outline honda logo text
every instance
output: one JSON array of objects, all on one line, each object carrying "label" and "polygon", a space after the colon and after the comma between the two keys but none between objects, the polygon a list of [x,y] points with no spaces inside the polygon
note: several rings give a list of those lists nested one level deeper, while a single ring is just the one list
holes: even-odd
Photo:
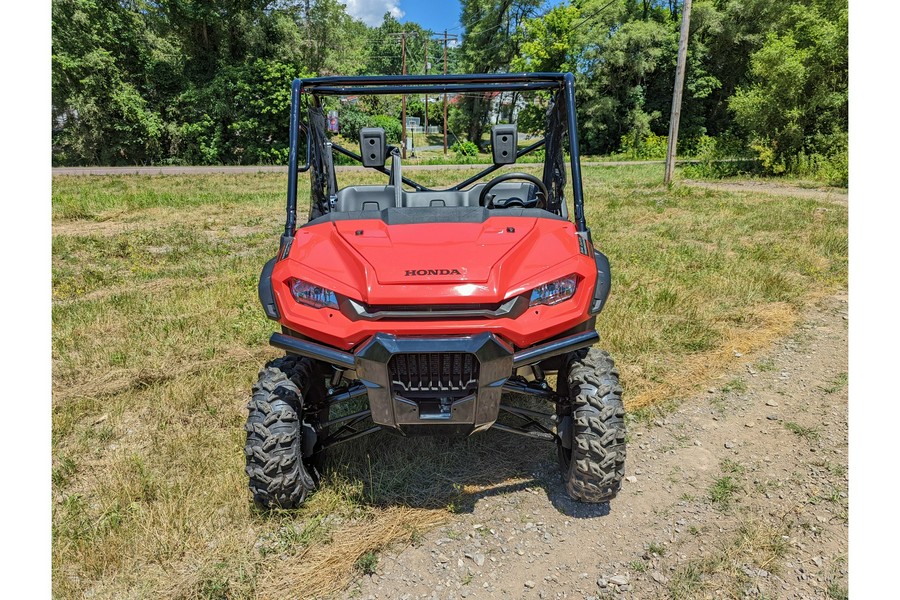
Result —
[{"label": "honda logo text", "polygon": [[457,269],[414,269],[414,270],[405,270],[405,276],[418,276],[441,275],[461,275],[461,272]]}]

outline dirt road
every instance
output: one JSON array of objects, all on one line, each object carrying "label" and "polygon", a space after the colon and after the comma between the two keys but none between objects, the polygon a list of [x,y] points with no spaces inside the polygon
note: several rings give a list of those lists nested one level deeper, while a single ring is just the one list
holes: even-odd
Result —
[{"label": "dirt road", "polygon": [[[188,175],[220,173],[230,174],[251,173],[287,173],[287,165],[267,165],[251,166],[143,166],[121,167],[56,167],[52,169],[53,176],[90,175]],[[493,165],[487,164],[453,164],[421,165],[409,164],[403,166],[404,170],[423,170],[483,169]],[[637,165],[665,164],[663,160],[650,160],[646,161],[582,161],[581,166],[604,166],[611,167]],[[340,165],[335,167],[336,172],[351,171],[362,171],[369,168],[359,165]],[[539,167],[541,163],[530,163],[535,167]],[[676,161],[681,164],[695,161]]]},{"label": "dirt road", "polygon": [[481,494],[470,513],[457,516],[410,547],[390,549],[381,555],[374,575],[360,577],[342,597],[410,600],[414,598],[575,598],[847,598],[847,296],[841,293],[809,308],[796,332],[762,356],[740,357],[740,367],[668,413],[653,414],[630,424],[626,484],[611,506],[576,504],[566,497],[554,463],[537,463],[533,481]]},{"label": "dirt road", "polygon": [[721,191],[754,194],[767,194],[806,198],[828,201],[846,206],[848,202],[848,191],[837,188],[824,186],[820,188],[805,188],[790,184],[782,183],[775,181],[755,181],[751,180],[739,181],[702,181],[685,179],[678,182],[683,185]]}]

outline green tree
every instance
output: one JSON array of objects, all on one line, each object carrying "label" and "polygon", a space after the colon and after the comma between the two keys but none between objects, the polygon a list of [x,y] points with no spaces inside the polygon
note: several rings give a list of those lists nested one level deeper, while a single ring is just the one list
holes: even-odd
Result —
[{"label": "green tree", "polygon": [[[519,55],[522,38],[517,33],[529,17],[535,16],[542,2],[538,0],[463,0],[461,17],[464,33],[459,55],[460,67],[467,72],[478,73],[508,72],[514,58]],[[475,94],[466,96],[457,104],[455,128],[464,131],[469,140],[478,143],[487,127],[490,107],[489,99],[482,95]]]},{"label": "green tree", "polygon": [[[60,164],[136,164],[160,162],[283,162],[285,154],[289,80],[303,74],[400,74],[403,62],[397,33],[407,33],[407,72],[423,74],[426,48],[435,73],[442,71],[441,44],[414,22],[401,23],[389,14],[373,29],[349,16],[340,0],[53,0],[52,74],[53,162]],[[681,148],[720,148],[708,135],[751,146],[771,172],[824,173],[837,181],[846,181],[847,137],[847,0],[695,0],[681,118]],[[624,148],[639,155],[667,133],[682,3],[677,0],[570,0],[550,6],[540,0],[462,0],[463,44],[450,50],[450,72],[572,71],[579,80],[576,102],[583,152],[608,153]],[[483,94],[463,94],[452,104],[450,130],[479,143],[489,124],[490,98]],[[395,129],[401,115],[397,97],[363,97],[350,108],[331,98],[325,106],[339,108],[350,125],[380,120]],[[530,102],[517,117],[522,131],[541,131],[546,106]],[[408,115],[424,117],[422,98],[409,96]],[[440,123],[441,103],[429,103],[429,123]]]},{"label": "green tree", "polygon": [[658,123],[663,112],[655,101],[659,96],[659,88],[656,83],[666,70],[677,48],[677,34],[668,11],[647,5],[637,6],[632,2],[624,2],[619,6],[593,18],[588,35],[600,36],[601,42],[589,44],[585,51],[585,70],[580,95],[581,139],[588,152],[608,153],[617,150],[624,135],[640,141],[651,133],[654,123]]},{"label": "green tree", "polygon": [[272,60],[258,59],[252,63],[223,67],[208,85],[191,89],[182,96],[181,124],[178,131],[177,153],[184,161],[194,164],[216,164],[227,163],[246,164],[283,163],[287,161],[288,149],[286,132],[290,106],[290,86],[293,78],[309,76],[295,66]]},{"label": "green tree", "polygon": [[[377,27],[369,30],[368,42],[372,49],[365,63],[364,73],[372,75],[398,75],[402,73],[402,49],[399,34],[406,33],[407,73],[412,74],[419,74],[424,73],[424,45],[429,42],[432,33],[413,22],[401,23],[389,13],[385,13],[382,23]],[[433,63],[435,54],[430,52],[430,58]]]},{"label": "green tree", "polygon": [[525,20],[518,33],[520,53],[513,57],[510,67],[514,72],[578,72],[578,63],[584,48],[584,43],[577,26],[582,20],[582,12],[577,6],[562,4],[553,8],[540,17]]},{"label": "green tree", "polygon": [[150,162],[161,157],[164,126],[161,116],[145,99],[144,95],[152,92],[151,74],[158,59],[154,55],[154,42],[140,16],[141,3],[110,0],[54,0],[52,6],[53,31],[52,54],[52,114],[54,129],[54,160],[58,163],[77,163],[82,161],[110,164],[138,164]]},{"label": "green tree", "polygon": [[369,57],[367,40],[369,31],[365,24],[350,17],[345,11],[345,6],[337,0],[317,0],[304,3],[302,18],[298,24],[302,33],[302,48],[298,57],[301,63],[309,70],[321,76],[337,74],[346,75],[355,75],[362,72]]},{"label": "green tree", "polygon": [[848,111],[847,8],[845,0],[814,0],[810,2],[792,4],[774,30],[768,34],[762,47],[752,55],[750,63],[751,84],[738,88],[728,102],[738,124],[749,133],[751,143],[766,168],[776,173],[797,169],[805,159],[817,154],[826,161],[837,161],[846,167]]}]

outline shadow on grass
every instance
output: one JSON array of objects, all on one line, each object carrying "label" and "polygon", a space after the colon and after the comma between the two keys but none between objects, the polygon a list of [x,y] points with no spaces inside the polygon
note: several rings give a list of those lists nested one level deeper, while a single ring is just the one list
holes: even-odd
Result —
[{"label": "shadow on grass", "polygon": [[322,493],[336,492],[352,502],[371,507],[406,506],[414,508],[443,508],[453,513],[472,513],[478,501],[529,489],[543,489],[551,503],[560,513],[572,518],[591,518],[605,516],[610,512],[609,503],[589,504],[573,501],[567,494],[560,476],[554,444],[494,430],[489,430],[469,437],[403,437],[386,432],[379,432],[337,448],[328,457]]}]

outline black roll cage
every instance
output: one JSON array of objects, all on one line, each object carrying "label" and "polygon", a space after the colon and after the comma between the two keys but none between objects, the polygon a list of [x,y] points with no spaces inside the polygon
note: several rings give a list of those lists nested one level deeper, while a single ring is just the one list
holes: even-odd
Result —
[{"label": "black roll cage", "polygon": [[[431,93],[437,94],[473,92],[555,90],[562,101],[558,109],[564,116],[568,136],[574,217],[577,232],[590,236],[585,220],[578,133],[575,106],[573,73],[510,73],[500,74],[322,77],[293,80],[291,98],[287,211],[284,238],[292,238],[296,229],[297,191],[298,173],[313,170],[312,178],[321,178],[323,173],[318,172],[317,165],[331,166],[329,178],[333,178],[333,168],[330,152],[327,159],[319,155],[319,148],[312,141],[316,134],[310,123],[301,124],[300,116],[303,93],[311,95],[313,108],[320,110],[319,96],[410,94]],[[448,190],[459,190],[493,172],[503,166],[494,164]],[[545,146],[549,135],[560,136],[559,132],[548,131],[541,140],[517,152],[517,158]],[[301,131],[307,134],[306,159],[304,166],[299,165],[299,140]],[[361,162],[360,155],[329,141],[331,149]],[[544,165],[544,181],[550,188],[553,158],[547,155]],[[425,187],[403,176],[402,181],[418,191],[427,191]],[[376,170],[389,175],[390,171],[382,166]],[[312,108],[309,119],[313,118]]]}]

